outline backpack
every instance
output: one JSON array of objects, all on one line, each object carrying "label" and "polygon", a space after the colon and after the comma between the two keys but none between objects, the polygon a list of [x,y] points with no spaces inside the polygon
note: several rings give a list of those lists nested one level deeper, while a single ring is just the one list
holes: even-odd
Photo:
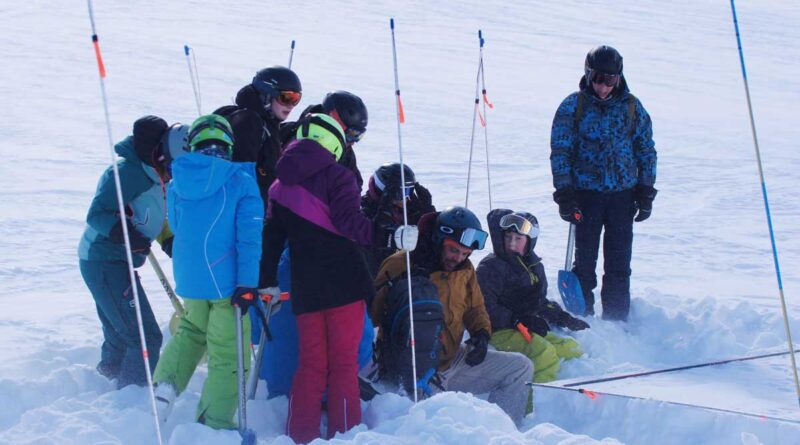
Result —
[{"label": "backpack", "polygon": [[[386,297],[387,310],[381,323],[381,336],[376,347],[376,358],[382,378],[386,378],[393,383],[402,385],[407,394],[413,394],[414,388],[411,349],[411,335],[409,314],[408,279],[405,273],[388,282],[389,290]],[[432,394],[428,382],[436,373],[442,344],[440,339],[444,323],[443,307],[439,299],[437,288],[424,273],[412,273],[411,280],[412,308],[414,323],[417,381],[417,387],[427,395]]]}]

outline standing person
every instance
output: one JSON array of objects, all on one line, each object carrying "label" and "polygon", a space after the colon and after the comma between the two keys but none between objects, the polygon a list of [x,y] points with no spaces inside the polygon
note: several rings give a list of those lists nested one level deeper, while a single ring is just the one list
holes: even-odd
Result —
[{"label": "standing person", "polygon": [[[446,391],[462,391],[476,394],[489,393],[488,400],[502,408],[518,425],[524,417],[528,395],[526,384],[533,372],[533,364],[522,354],[488,350],[492,328],[474,268],[468,258],[474,249],[482,249],[488,236],[474,213],[463,207],[451,207],[442,212],[425,214],[419,221],[419,242],[410,259],[413,272],[422,271],[436,287],[444,315],[441,337],[442,348],[439,354],[438,375],[433,377],[433,386]],[[375,286],[378,290],[369,313],[376,326],[384,326],[389,310],[387,298],[390,291],[388,283],[406,276],[406,252],[398,252],[384,261],[375,281]],[[471,337],[465,344],[461,343],[466,329]],[[378,336],[382,339],[391,334],[380,329]]]},{"label": "standing person", "polygon": [[[176,396],[185,389],[201,357],[208,352],[208,373],[196,413],[198,422],[217,429],[236,428],[233,418],[237,405],[237,349],[245,347],[236,341],[236,327],[235,305],[246,311],[257,294],[263,220],[263,205],[255,178],[253,164],[230,162],[233,150],[233,132],[225,118],[213,114],[199,117],[193,124],[189,135],[190,153],[175,161],[173,168],[174,179],[168,187],[167,200],[169,222],[174,235],[173,249],[176,292],[184,298],[185,309],[177,331],[165,348],[154,375],[156,400],[160,419],[166,421]],[[243,337],[248,339],[250,328],[249,318],[242,318]],[[245,354],[245,371],[249,366],[249,354]]]},{"label": "standing person", "polygon": [[553,195],[562,219],[576,225],[575,261],[573,270],[579,278],[586,303],[586,315],[594,315],[594,289],[597,285],[596,266],[601,232],[603,232],[604,273],[601,295],[604,319],[627,320],[630,304],[630,268],[633,234],[633,221],[642,222],[651,215],[653,201],[657,192],[655,188],[657,155],[652,137],[652,126],[650,117],[640,101],[630,93],[623,71],[623,58],[616,49],[604,45],[593,49],[586,55],[584,75],[579,82],[580,90],[564,99],[554,117],[551,135],[551,166],[555,191]]},{"label": "standing person", "polygon": [[280,156],[282,143],[280,135],[281,123],[285,121],[302,97],[302,87],[299,77],[291,69],[280,66],[273,66],[258,71],[251,82],[240,89],[236,97],[236,105],[227,105],[216,110],[215,114],[225,117],[233,128],[235,143],[232,161],[237,162],[255,162],[259,189],[266,204],[268,190],[275,178],[275,164]]},{"label": "standing person", "polygon": [[[98,315],[101,321],[104,339],[97,371],[108,379],[117,379],[117,389],[132,384],[143,386],[147,383],[140,340],[116,191],[113,169],[109,166],[101,177],[86,218],[87,224],[80,241],[78,251],[81,274],[95,301]],[[171,158],[166,142],[176,142],[165,121],[157,116],[144,116],[133,123],[133,134],[115,145],[115,151],[122,158],[118,163],[118,168],[134,267],[139,267],[144,263],[152,242],[163,229],[165,217],[163,183],[169,180],[168,163]],[[152,371],[159,359],[162,336],[137,273],[135,274],[147,346]]]},{"label": "standing person", "polygon": [[287,146],[276,168],[277,179],[269,191],[270,198],[265,230],[264,259],[261,272],[261,291],[277,298],[279,294],[277,274],[280,256],[287,239],[291,261],[292,310],[296,316],[299,345],[299,361],[290,392],[287,433],[297,443],[306,443],[320,437],[321,400],[326,389],[328,396],[328,439],[361,423],[361,413],[357,375],[357,356],[365,315],[365,300],[373,297],[372,281],[360,246],[368,246],[371,238],[371,223],[359,210],[359,192],[353,173],[337,163],[346,145],[344,133],[336,120],[326,114],[311,114],[297,130],[296,139]]},{"label": "standing person", "polygon": [[359,190],[363,187],[363,179],[357,165],[357,161],[353,146],[363,138],[368,124],[368,114],[366,106],[360,97],[350,92],[342,90],[337,90],[327,94],[321,104],[308,106],[302,113],[299,121],[283,126],[282,130],[284,145],[294,138],[298,126],[302,124],[303,119],[313,113],[324,113],[335,119],[344,131],[346,145],[338,162],[349,169],[354,173]]},{"label": "standing person", "polygon": [[400,163],[394,163],[381,165],[368,180],[368,189],[361,199],[361,208],[365,215],[373,221],[373,239],[372,246],[368,251],[368,260],[373,278],[375,277],[382,262],[389,256],[398,250],[394,238],[394,231],[404,223],[403,214],[403,201],[406,201],[408,224],[416,225],[420,217],[426,213],[435,212],[430,192],[418,182],[412,169],[406,163],[404,171],[405,185],[401,188]]},{"label": "standing person", "polygon": [[[570,315],[556,303],[547,299],[547,280],[541,258],[534,251],[539,232],[539,225],[536,217],[527,212],[514,212],[508,209],[494,209],[486,216],[494,252],[483,258],[477,268],[477,276],[491,321],[493,334],[490,343],[499,350],[524,353],[534,364],[534,381],[541,383],[556,380],[560,366],[560,360],[579,357],[583,354],[575,339],[562,337],[550,332],[551,326],[563,327],[574,331],[586,329],[590,326],[584,321]],[[531,335],[526,339],[524,331]]]}]

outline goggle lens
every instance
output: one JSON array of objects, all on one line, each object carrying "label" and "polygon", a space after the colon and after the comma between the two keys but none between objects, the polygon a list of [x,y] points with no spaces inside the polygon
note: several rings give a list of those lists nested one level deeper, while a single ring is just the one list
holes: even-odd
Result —
[{"label": "goggle lens", "polygon": [[361,141],[365,133],[365,130],[355,129],[357,128],[349,128],[345,131],[346,141],[349,143],[355,143]]},{"label": "goggle lens", "polygon": [[611,87],[618,85],[621,75],[619,74],[608,74],[593,70],[591,73],[591,80],[593,83],[600,84]]},{"label": "goggle lens", "polygon": [[515,230],[518,234],[526,236],[531,239],[538,237],[539,233],[539,226],[532,223],[524,217],[514,214],[507,214],[502,217],[499,224],[502,230]]},{"label": "goggle lens", "polygon": [[278,102],[286,106],[296,106],[300,101],[302,96],[302,92],[290,91],[281,91],[277,98]]}]

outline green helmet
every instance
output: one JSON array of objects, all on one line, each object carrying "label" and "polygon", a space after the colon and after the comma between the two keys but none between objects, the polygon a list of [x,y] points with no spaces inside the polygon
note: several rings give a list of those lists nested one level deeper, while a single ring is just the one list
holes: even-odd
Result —
[{"label": "green helmet", "polygon": [[337,161],[342,157],[343,150],[346,145],[344,132],[338,122],[332,117],[326,114],[309,114],[302,122],[297,131],[296,136],[296,140],[307,139],[312,139],[321,145],[333,154]]},{"label": "green helmet", "polygon": [[211,145],[221,145],[227,152],[230,157],[232,155],[234,140],[233,135],[233,131],[229,123],[224,117],[214,114],[208,114],[200,117],[194,121],[190,129],[188,137],[190,151],[193,152]]}]

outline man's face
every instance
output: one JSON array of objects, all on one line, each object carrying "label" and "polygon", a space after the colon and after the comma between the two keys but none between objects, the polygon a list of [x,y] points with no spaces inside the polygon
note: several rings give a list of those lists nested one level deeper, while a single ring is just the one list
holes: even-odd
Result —
[{"label": "man's face", "polygon": [[465,261],[472,252],[472,249],[465,247],[457,242],[450,239],[445,239],[442,248],[442,262],[445,271],[450,272],[455,270],[461,263]]},{"label": "man's face", "polygon": [[276,97],[271,100],[271,110],[276,119],[280,122],[282,122],[286,120],[293,109],[294,109],[295,105],[287,105],[280,102]]}]

